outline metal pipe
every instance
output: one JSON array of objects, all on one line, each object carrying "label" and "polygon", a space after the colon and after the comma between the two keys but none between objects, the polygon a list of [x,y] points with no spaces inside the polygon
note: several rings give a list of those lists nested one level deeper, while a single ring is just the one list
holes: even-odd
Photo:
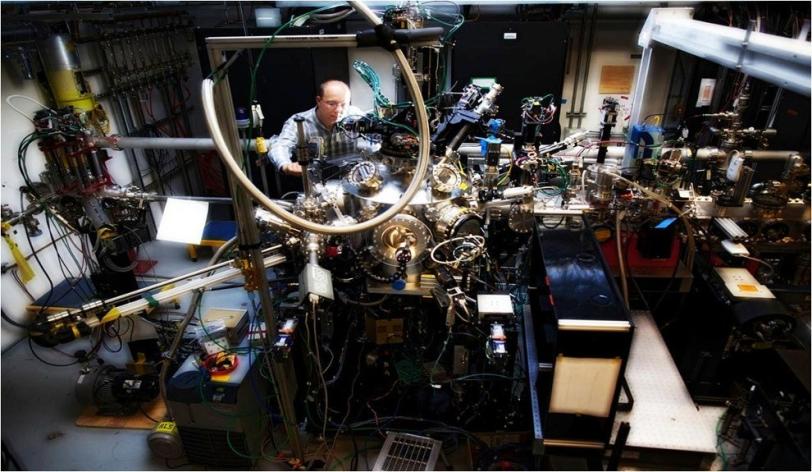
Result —
[{"label": "metal pipe", "polygon": [[[691,148],[662,148],[660,153],[664,155],[673,152],[681,152],[680,159],[685,160],[693,158],[697,160],[707,160],[723,156],[726,152],[714,147],[707,147],[698,149],[695,156]],[[793,156],[798,155],[800,152],[793,150],[754,150],[750,151],[744,151],[744,156],[755,161],[780,161],[787,160]],[[599,151],[597,148],[573,148],[568,150],[557,153],[553,156],[565,159],[572,158],[583,159],[584,163],[591,163],[596,159]],[[625,147],[617,146],[607,147],[607,164],[611,164],[612,160],[618,161],[622,159],[625,153]]]},{"label": "metal pipe", "polygon": [[[144,293],[159,289],[165,286],[191,278],[204,273],[219,269],[226,266],[233,264],[235,260],[230,260],[212,265],[169,279],[123,294],[108,299],[88,303],[77,309],[73,310],[67,310],[57,314],[51,315],[46,318],[49,322],[57,320],[77,311],[84,312],[110,305],[132,298]],[[260,251],[264,254],[272,252],[281,249],[283,245],[275,245]]]},{"label": "metal pipe", "polygon": [[134,199],[148,201],[164,201],[170,198],[178,200],[200,201],[204,202],[230,204],[232,203],[232,199],[228,197],[186,196],[163,195],[146,192],[133,192],[125,190],[106,189],[99,195],[102,197],[118,199]]},{"label": "metal pipe", "polygon": [[[219,284],[225,282],[243,275],[242,270],[238,268],[230,268],[214,275],[193,280],[183,285],[174,287],[167,290],[155,294],[151,297],[159,303],[168,301],[190,292]],[[150,307],[150,302],[144,298],[124,304],[118,307],[118,314],[110,315],[112,319],[105,319],[107,316],[100,318],[89,318],[85,321],[88,327],[94,328],[103,324],[121,317],[146,310]],[[263,272],[267,268],[282,264],[287,260],[285,256],[281,255],[273,255],[266,258],[261,258],[260,262]]]},{"label": "metal pipe", "polygon": [[[457,151],[459,154],[467,156],[474,156],[481,157],[481,146],[478,144],[465,143],[465,144],[460,145]],[[513,144],[507,143],[503,143],[500,150],[500,158],[507,158],[511,157],[513,149]]]},{"label": "metal pipe", "polygon": [[[207,38],[206,42],[209,48],[216,48],[223,51],[250,48],[256,49],[267,48],[273,49],[278,48],[282,49],[287,48],[355,48],[359,46],[355,34],[327,34],[323,35],[285,35],[277,36],[269,43],[270,36],[259,36],[215,37]],[[410,42],[411,47],[429,47],[438,45],[437,41]]]},{"label": "metal pipe", "polygon": [[769,113],[766,125],[766,128],[772,128],[774,124],[775,119],[777,115],[778,107],[780,103],[783,93],[784,89],[779,87],[776,91]]},{"label": "metal pipe", "polygon": [[[119,150],[126,149],[178,149],[200,151],[209,151],[215,149],[214,143],[211,138],[185,138],[163,137],[135,137],[112,135],[113,136],[97,137],[92,138],[92,143],[96,146],[102,148],[107,148]],[[248,143],[250,150],[256,151],[256,140],[253,139]],[[242,141],[243,147],[246,143],[246,139]]]},{"label": "metal pipe", "polygon": [[582,57],[584,36],[586,28],[586,19],[587,11],[585,7],[581,19],[581,25],[579,33],[578,50],[572,90],[572,98],[569,115],[568,129],[572,128],[573,121],[575,110],[575,106],[577,99],[579,79],[581,68],[581,61]]},{"label": "metal pipe", "polygon": [[579,109],[578,124],[577,128],[581,128],[582,124],[584,110],[585,98],[591,64],[591,58],[594,42],[594,32],[596,27],[598,6],[596,3],[593,7],[593,11],[587,48],[587,55],[585,59],[584,71],[581,94],[581,99]]}]

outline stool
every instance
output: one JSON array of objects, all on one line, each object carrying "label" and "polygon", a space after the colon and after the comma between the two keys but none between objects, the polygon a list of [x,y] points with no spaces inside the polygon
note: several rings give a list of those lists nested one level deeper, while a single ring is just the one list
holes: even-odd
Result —
[{"label": "stool", "polygon": [[200,243],[196,245],[192,244],[187,245],[187,251],[190,258],[194,261],[198,260],[197,250],[199,246],[203,246],[215,248],[219,248],[236,235],[237,227],[235,221],[219,220],[211,220],[205,225]]}]

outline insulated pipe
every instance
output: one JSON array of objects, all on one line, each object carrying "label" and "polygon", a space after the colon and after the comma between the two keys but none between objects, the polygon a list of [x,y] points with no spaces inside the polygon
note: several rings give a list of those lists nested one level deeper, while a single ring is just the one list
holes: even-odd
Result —
[{"label": "insulated pipe", "polygon": [[196,150],[201,151],[212,150],[215,148],[214,143],[211,138],[181,138],[147,137],[130,137],[113,135],[113,136],[93,138],[92,142],[96,146],[102,148],[109,148],[118,150],[135,148],[142,149],[163,149]]},{"label": "insulated pipe", "polygon": [[[419,155],[415,173],[408,187],[401,198],[393,206],[374,218],[360,223],[344,226],[332,226],[314,223],[286,211],[260,191],[247,177],[232,155],[221,130],[214,105],[214,82],[210,79],[204,79],[202,86],[202,96],[207,125],[217,148],[219,155],[234,178],[253,198],[273,214],[296,227],[305,230],[323,234],[346,235],[370,230],[389,220],[405,208],[423,185],[430,160],[430,151],[428,119],[420,88],[401,49],[396,49],[392,52],[402,71],[414,103],[417,115],[419,135]],[[359,1],[348,2],[375,26],[383,23],[366,5]]]},{"label": "insulated pipe", "polygon": [[[108,148],[118,150],[138,148],[139,149],[171,149],[200,151],[215,150],[215,144],[211,138],[182,138],[160,137],[130,137],[114,135],[112,136],[92,138],[92,142],[96,147],[103,148]],[[251,140],[243,139],[242,142],[244,146],[248,142],[251,151],[256,151],[256,139]]]}]

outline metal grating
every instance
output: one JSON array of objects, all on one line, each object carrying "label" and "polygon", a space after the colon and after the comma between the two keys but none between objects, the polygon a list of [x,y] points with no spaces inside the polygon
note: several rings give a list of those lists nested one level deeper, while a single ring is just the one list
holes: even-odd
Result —
[{"label": "metal grating", "polygon": [[246,470],[252,466],[252,461],[246,457],[240,457],[233,451],[232,447],[246,454],[250,453],[245,435],[241,432],[185,427],[178,427],[186,456],[190,463],[208,465],[224,469],[242,469]]},{"label": "metal grating", "polygon": [[425,471],[434,470],[442,445],[441,441],[426,437],[403,433],[393,433],[389,432],[372,469],[374,471]]}]

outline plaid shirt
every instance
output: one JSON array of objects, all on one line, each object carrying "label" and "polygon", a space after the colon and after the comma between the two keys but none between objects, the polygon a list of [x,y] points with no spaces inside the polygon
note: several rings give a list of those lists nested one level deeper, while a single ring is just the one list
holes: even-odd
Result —
[{"label": "plaid shirt", "polygon": [[[332,130],[328,130],[318,119],[316,113],[316,107],[304,112],[291,116],[285,123],[279,135],[272,143],[269,156],[271,160],[278,169],[291,162],[291,156],[295,151],[298,141],[297,125],[293,118],[300,116],[304,118],[303,125],[306,143],[315,137],[321,137],[323,141],[323,147],[324,155],[328,162],[336,161],[344,158],[357,156],[362,150],[373,151],[378,147],[362,138],[354,139],[349,137],[334,126]],[[345,111],[342,117],[350,115],[364,115],[359,108],[350,105]]]}]

